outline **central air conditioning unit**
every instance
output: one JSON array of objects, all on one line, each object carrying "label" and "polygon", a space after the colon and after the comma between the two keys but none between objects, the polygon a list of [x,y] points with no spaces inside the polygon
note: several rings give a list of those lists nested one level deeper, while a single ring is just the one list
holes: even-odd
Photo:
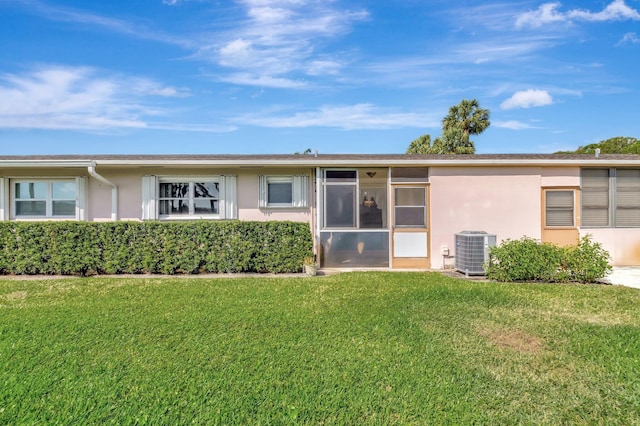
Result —
[{"label": "central air conditioning unit", "polygon": [[483,231],[464,231],[455,234],[455,268],[467,276],[472,275],[485,275],[485,270],[484,265],[489,259],[489,249],[496,245],[496,236]]}]

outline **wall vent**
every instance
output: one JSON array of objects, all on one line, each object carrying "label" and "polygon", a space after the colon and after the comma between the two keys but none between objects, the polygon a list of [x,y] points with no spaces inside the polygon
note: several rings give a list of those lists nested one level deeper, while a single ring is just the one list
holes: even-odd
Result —
[{"label": "wall vent", "polygon": [[496,245],[496,236],[483,231],[463,231],[455,234],[455,269],[467,275],[484,275],[485,271],[484,264],[489,260],[489,249]]}]

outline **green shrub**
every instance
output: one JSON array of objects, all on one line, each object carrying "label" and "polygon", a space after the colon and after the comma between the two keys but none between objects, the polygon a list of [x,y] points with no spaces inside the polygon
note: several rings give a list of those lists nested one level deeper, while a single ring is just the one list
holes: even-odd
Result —
[{"label": "green shrub", "polygon": [[213,272],[266,272],[283,273],[300,271],[303,258],[312,254],[312,239],[309,225],[305,223],[284,222],[198,221],[174,222],[120,222],[94,223],[69,221],[65,222],[0,222],[0,274],[43,274],[84,275],[96,273],[120,274],[157,273],[167,274]]},{"label": "green shrub", "polygon": [[610,255],[599,243],[592,241],[591,236],[587,235],[581,239],[578,245],[574,246],[568,246],[563,248],[563,259],[566,265],[566,270],[569,274],[570,281],[585,282],[593,282],[605,276],[612,271],[609,263]]},{"label": "green shrub", "polygon": [[505,282],[526,281],[557,282],[593,282],[609,273],[611,268],[608,262],[610,257],[608,252],[597,242],[592,241],[591,236],[587,235],[581,239],[578,244],[562,247],[547,243],[541,243],[529,237],[524,237],[518,240],[506,240],[490,250],[490,259],[486,266],[487,277],[492,280]]}]

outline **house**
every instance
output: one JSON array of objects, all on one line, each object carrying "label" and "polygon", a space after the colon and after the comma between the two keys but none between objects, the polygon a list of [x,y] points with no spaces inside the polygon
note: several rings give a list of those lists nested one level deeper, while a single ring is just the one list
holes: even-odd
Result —
[{"label": "house", "polygon": [[309,223],[322,266],[338,267],[423,268],[444,268],[456,254],[454,235],[465,230],[483,231],[496,235],[498,241],[526,236],[559,244],[576,243],[581,236],[590,234],[610,252],[613,265],[640,265],[640,155],[403,155],[322,155],[166,155],[0,156],[0,220],[31,221],[54,220],[110,221],[119,220],[217,220],[296,221]]}]

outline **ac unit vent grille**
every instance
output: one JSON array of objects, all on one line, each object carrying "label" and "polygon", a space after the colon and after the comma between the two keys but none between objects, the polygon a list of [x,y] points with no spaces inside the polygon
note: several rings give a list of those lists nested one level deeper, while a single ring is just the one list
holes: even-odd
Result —
[{"label": "ac unit vent grille", "polygon": [[496,235],[489,234],[483,231],[463,231],[455,234],[455,245],[456,249],[455,256],[455,266],[458,271],[462,272],[466,275],[484,275],[485,271],[484,264],[489,260],[489,249],[496,245]]}]

